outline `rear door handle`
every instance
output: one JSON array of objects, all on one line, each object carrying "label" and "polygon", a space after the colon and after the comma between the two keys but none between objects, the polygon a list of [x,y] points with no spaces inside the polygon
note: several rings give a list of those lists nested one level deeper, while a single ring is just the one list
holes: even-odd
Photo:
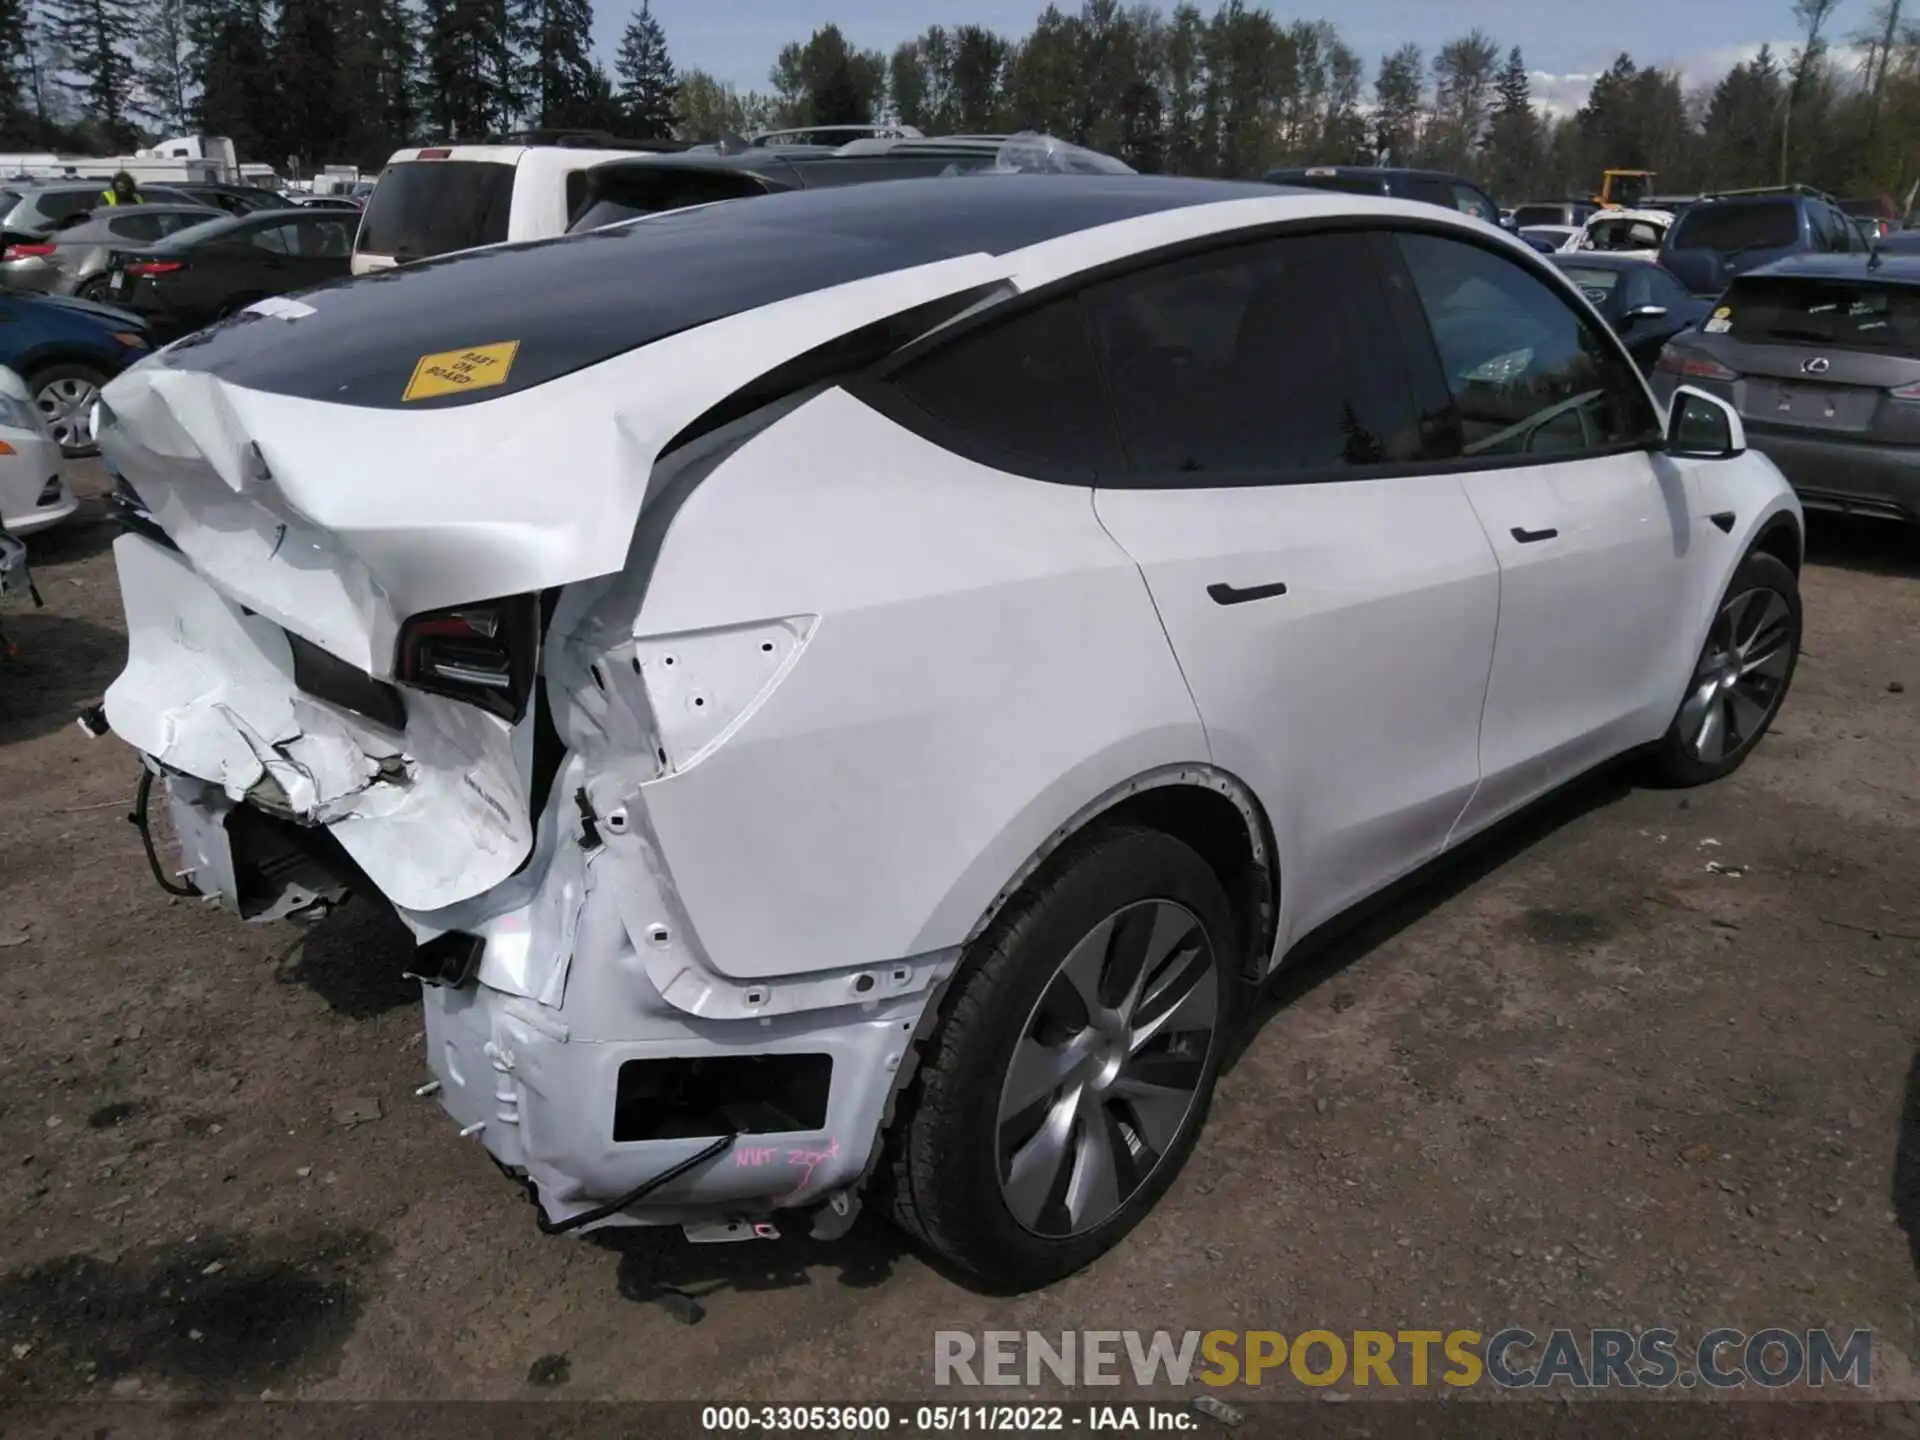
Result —
[{"label": "rear door handle", "polygon": [[1222,583],[1208,585],[1207,594],[1218,604],[1225,606],[1285,595],[1288,588],[1284,581],[1249,587],[1243,589]]},{"label": "rear door handle", "polygon": [[1515,541],[1522,544],[1529,544],[1557,538],[1558,532],[1554,527],[1537,530],[1529,530],[1517,526],[1511,528],[1510,533]]}]

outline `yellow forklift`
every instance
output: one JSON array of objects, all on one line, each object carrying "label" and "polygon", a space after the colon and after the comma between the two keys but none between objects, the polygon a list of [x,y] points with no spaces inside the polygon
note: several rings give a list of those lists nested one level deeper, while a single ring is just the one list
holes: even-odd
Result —
[{"label": "yellow forklift", "polygon": [[1593,202],[1603,208],[1639,208],[1652,189],[1656,176],[1655,172],[1643,170],[1610,169],[1603,172],[1603,181],[1599,193],[1593,197]]}]

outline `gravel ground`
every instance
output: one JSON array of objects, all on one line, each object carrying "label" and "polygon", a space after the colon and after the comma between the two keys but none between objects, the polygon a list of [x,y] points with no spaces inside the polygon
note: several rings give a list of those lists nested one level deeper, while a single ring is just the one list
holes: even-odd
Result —
[{"label": "gravel ground", "polygon": [[[1818,525],[1806,577],[1807,655],[1776,731],[1737,777],[1685,795],[1602,776],[1510,828],[1288,974],[1223,1084],[1208,1135],[1169,1198],[1117,1253],[1050,1291],[1013,1300],[976,1294],[933,1271],[869,1216],[848,1240],[691,1247],[671,1233],[543,1239],[523,1198],[413,1088],[425,1078],[414,987],[398,978],[406,934],[361,903],[312,930],[247,926],[155,889],[124,814],[137,767],[117,740],[88,741],[70,720],[118,671],[124,642],[97,469],[85,468],[83,520],[31,546],[47,608],[3,617],[22,652],[0,676],[0,1149],[0,1402],[80,1397],[826,1400],[927,1395],[935,1329],[1476,1328],[1631,1325],[1872,1328],[1878,1393],[1920,1398],[1920,1053],[1920,539],[1882,526]],[[705,1307],[694,1326],[660,1298],[675,1291]]]}]

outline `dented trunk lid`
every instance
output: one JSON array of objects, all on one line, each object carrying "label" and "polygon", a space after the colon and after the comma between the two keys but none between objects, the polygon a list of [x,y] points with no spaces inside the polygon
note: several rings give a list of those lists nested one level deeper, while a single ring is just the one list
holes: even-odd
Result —
[{"label": "dented trunk lid", "polygon": [[[300,649],[321,652],[375,686],[393,680],[395,642],[408,616],[478,601],[541,593],[619,571],[627,560],[656,458],[677,434],[755,378],[842,334],[920,304],[1005,278],[1002,261],[979,253],[861,279],[683,330],[521,389],[518,378],[546,374],[563,362],[531,340],[548,297],[522,292],[492,319],[442,310],[437,333],[411,304],[387,331],[352,342],[324,317],[356,292],[352,286],[272,301],[133,367],[105,388],[97,432],[104,457],[135,491],[169,544],[132,534],[115,542],[129,629],[129,664],[106,695],[111,728],[164,766],[221,786],[229,797],[326,827],[396,906],[426,916],[498,887],[533,851],[532,714],[516,725],[459,700],[403,688],[404,725],[374,706],[343,704],[342,688],[300,684]],[[347,365],[337,386],[289,383],[303,354],[311,366]],[[424,266],[356,283],[399,291],[436,267]],[[431,370],[425,399],[405,400]],[[482,351],[499,365],[466,364]]]}]

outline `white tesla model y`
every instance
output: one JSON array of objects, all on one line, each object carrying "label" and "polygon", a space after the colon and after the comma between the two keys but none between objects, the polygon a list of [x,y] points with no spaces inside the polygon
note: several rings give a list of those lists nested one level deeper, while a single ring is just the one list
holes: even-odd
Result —
[{"label": "white tesla model y", "polygon": [[451,1119],[529,1186],[546,1229],[668,1222],[707,1239],[798,1221],[833,1234],[868,1194],[946,1260],[1000,1286],[1047,1283],[1114,1245],[1174,1181],[1203,1124],[1223,1049],[1251,991],[1312,928],[1586,769],[1635,749],[1682,784],[1723,776],[1751,753],[1788,691],[1800,637],[1801,512],[1723,402],[1683,389],[1664,416],[1612,333],[1545,260],[1493,228],[1430,206],[1253,185],[1130,176],[987,174],[727,201],[560,240],[487,249],[281,300],[175,344],[106,388],[98,439],[145,509],[115,548],[132,643],[104,711],[171,810],[186,882],[254,918],[316,913],[354,887],[392,905],[417,937],[432,1074]]}]

